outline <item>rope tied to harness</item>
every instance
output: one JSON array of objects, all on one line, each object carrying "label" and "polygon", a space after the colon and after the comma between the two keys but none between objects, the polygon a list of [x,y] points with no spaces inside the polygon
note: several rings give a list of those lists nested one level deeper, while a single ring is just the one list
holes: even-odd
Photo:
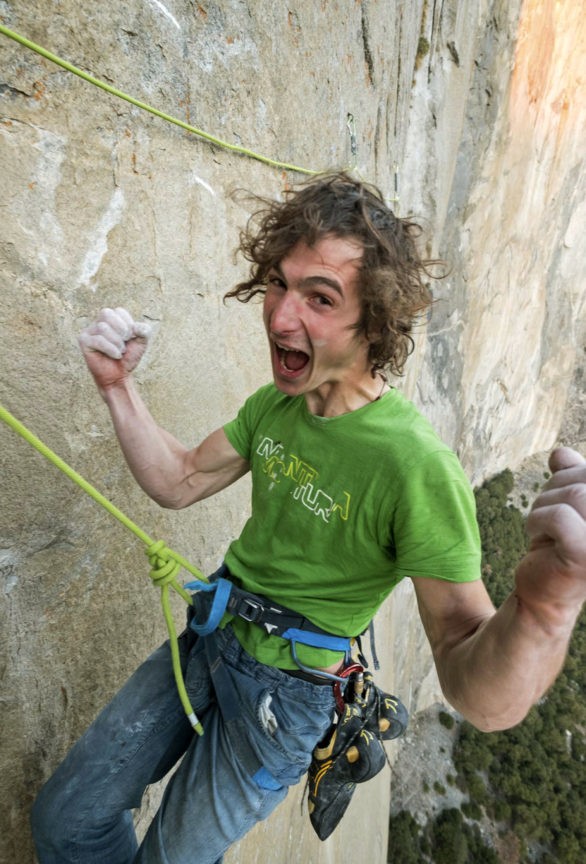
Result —
[{"label": "rope tied to harness", "polygon": [[146,553],[152,568],[149,575],[155,585],[162,588],[173,583],[181,569],[180,565],[171,557],[170,551],[161,539],[147,548]]},{"label": "rope tied to harness", "polygon": [[203,728],[192,708],[185,686],[181,666],[181,661],[178,641],[170,604],[169,589],[173,588],[190,605],[191,597],[177,581],[177,577],[182,568],[181,563],[176,559],[175,554],[165,545],[164,541],[160,540],[150,544],[147,548],[146,552],[151,568],[149,575],[154,585],[161,589],[161,604],[169,635],[169,641],[178,694],[186,714],[192,726],[199,734],[203,734]]},{"label": "rope tied to harness", "polygon": [[164,541],[160,540],[149,545],[145,551],[149,560],[151,568],[149,575],[155,586],[161,588],[173,587],[183,598],[189,604],[192,602],[190,596],[176,580],[178,575],[182,569],[182,565],[177,558],[176,554],[165,545]]}]

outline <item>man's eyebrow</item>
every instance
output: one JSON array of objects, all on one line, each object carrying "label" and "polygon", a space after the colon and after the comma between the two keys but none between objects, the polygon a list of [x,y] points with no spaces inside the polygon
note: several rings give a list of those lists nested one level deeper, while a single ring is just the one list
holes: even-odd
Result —
[{"label": "man's eyebrow", "polygon": [[330,287],[334,290],[341,296],[343,296],[343,289],[338,281],[325,276],[311,276],[301,281],[303,285],[312,286],[326,285]]},{"label": "man's eyebrow", "polygon": [[[309,276],[302,280],[301,284],[307,287],[325,285],[336,291],[340,296],[344,296],[342,288],[339,282],[326,276],[317,275],[315,276]],[[275,263],[270,269],[276,271],[278,275],[285,282],[287,281],[279,263]]]}]

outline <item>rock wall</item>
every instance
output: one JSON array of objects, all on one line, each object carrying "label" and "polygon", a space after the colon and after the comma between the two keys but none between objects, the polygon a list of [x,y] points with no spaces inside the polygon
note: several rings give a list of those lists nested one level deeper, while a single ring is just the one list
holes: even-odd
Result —
[{"label": "rock wall", "polygon": [[[460,455],[473,481],[554,443],[584,335],[584,173],[579,146],[583,137],[584,25],[577,6],[548,0],[412,2],[294,2],[286,6],[262,0],[129,0],[124,4],[0,1],[0,23],[126,93],[234,145],[310,169],[352,166],[383,189],[401,214],[415,213],[426,225],[429,251],[450,260],[452,274],[438,286],[436,307],[402,384]],[[251,205],[230,193],[239,187],[271,196],[301,177],[211,144],[100,90],[0,33],[1,314],[0,402],[143,528],[209,572],[247,515],[249,488],[246,481],[189,511],[167,514],[143,496],[122,462],[105,409],[93,390],[76,346],[77,331],[104,305],[126,305],[153,323],[156,336],[139,373],[140,387],[158,420],[188,444],[232,416],[242,400],[270,374],[257,306],[223,305],[221,297],[244,270],[230,255]],[[34,862],[26,819],[35,792],[107,698],[166,633],[141,544],[8,428],[0,426],[1,705],[0,862]],[[347,818],[331,839],[320,845],[300,807],[301,789],[226,857],[229,864],[385,861],[389,781],[385,772],[356,793]],[[438,687],[407,584],[378,616],[383,685],[403,694],[414,710],[436,696]],[[141,831],[161,791],[156,789],[137,818]]]}]

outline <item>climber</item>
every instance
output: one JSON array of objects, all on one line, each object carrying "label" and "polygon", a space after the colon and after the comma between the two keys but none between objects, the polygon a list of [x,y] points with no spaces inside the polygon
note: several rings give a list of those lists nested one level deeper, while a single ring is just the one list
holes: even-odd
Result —
[{"label": "climber", "polygon": [[[206,734],[194,736],[176,693],[167,643],[156,650],[97,718],[39,794],[33,810],[33,828],[39,864],[131,864],[212,864],[256,823],[267,816],[308,770],[316,746],[330,730],[337,700],[332,681],[340,688],[348,659],[342,650],[302,643],[296,646],[253,619],[255,596],[297,615],[333,638],[358,637],[399,580],[411,578],[444,693],[453,706],[482,730],[502,729],[519,723],[558,675],[586,590],[586,463],[575,451],[561,447],[550,456],[551,477],[528,516],[529,551],[518,565],[512,595],[495,611],[480,578],[480,551],[472,491],[457,460],[414,407],[387,381],[386,372],[401,374],[412,345],[412,326],[433,300],[427,282],[435,264],[418,256],[416,224],[394,216],[377,190],[342,173],[318,177],[276,202],[265,202],[242,236],[240,250],[251,264],[249,277],[227,294],[245,302],[260,292],[274,379],[247,399],[235,418],[190,450],[157,425],[134,386],[132,374],[144,353],[149,333],[124,308],[106,310],[79,336],[82,352],[111,416],[126,461],[143,490],[163,507],[183,508],[219,491],[251,471],[253,488],[251,518],[225,552],[223,568],[214,576],[253,596],[246,616],[224,617],[210,634],[201,637],[188,625],[180,640],[186,686]],[[146,788],[178,764],[145,838],[138,847],[130,814]]]}]

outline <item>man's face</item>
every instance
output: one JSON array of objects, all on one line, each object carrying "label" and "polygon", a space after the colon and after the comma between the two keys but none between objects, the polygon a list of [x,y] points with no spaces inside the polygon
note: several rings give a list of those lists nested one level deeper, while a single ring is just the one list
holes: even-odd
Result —
[{"label": "man's face", "polygon": [[271,350],[271,358],[274,381],[277,388],[288,395],[319,394],[322,399],[334,388],[344,395],[359,387],[365,379],[371,380],[368,358],[368,342],[353,327],[358,321],[361,313],[358,283],[358,273],[362,257],[362,247],[359,241],[328,235],[311,247],[300,240],[280,263],[269,271],[263,315]]}]

